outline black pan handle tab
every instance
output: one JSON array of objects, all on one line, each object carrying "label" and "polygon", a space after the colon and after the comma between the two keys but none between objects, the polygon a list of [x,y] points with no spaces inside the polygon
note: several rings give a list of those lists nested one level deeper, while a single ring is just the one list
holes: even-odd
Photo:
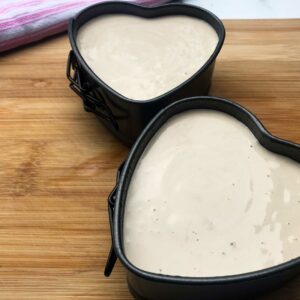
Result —
[{"label": "black pan handle tab", "polygon": [[74,70],[76,70],[77,66],[77,62],[73,51],[72,49],[69,53],[67,63],[66,74],[67,78],[70,82],[70,88],[72,84],[74,86],[79,89],[80,89],[76,81],[75,76],[76,71],[75,71],[73,77],[72,74],[71,75],[73,69]]},{"label": "black pan handle tab", "polygon": [[78,96],[82,98],[85,111],[94,113],[99,117],[110,123],[118,131],[118,125],[111,111],[101,96],[99,95],[95,98],[95,92],[92,88],[88,81],[84,80],[84,78],[80,72],[80,70],[77,59],[74,53],[72,49],[69,53],[67,62],[66,75],[70,83],[69,86]]},{"label": "black pan handle tab", "polygon": [[[120,175],[123,169],[124,163],[125,163],[124,161],[118,169],[116,179],[116,184],[109,196],[108,199],[108,207],[109,219],[111,234],[112,242],[113,240],[113,236],[114,228],[113,221],[115,204],[116,200],[116,196],[118,188],[119,181]],[[113,243],[113,241],[111,247],[108,257],[104,272],[104,274],[106,277],[110,276],[116,262],[117,258],[114,248]]]}]

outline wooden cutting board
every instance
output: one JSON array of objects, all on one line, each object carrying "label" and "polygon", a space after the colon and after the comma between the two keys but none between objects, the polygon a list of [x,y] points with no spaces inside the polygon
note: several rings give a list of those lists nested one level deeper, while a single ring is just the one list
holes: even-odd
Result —
[{"label": "wooden cutting board", "polygon": [[[110,245],[110,237],[107,214],[107,196],[114,185],[116,169],[126,156],[128,149],[122,145],[98,122],[94,116],[83,111],[81,100],[69,90],[65,74],[66,59],[70,48],[66,34],[0,56],[0,143],[1,147],[0,168],[0,300],[79,299],[123,300],[132,299],[127,290],[124,268],[118,263],[109,280],[102,275]],[[235,100],[255,113],[272,133],[280,137],[300,143],[300,19],[296,20],[242,21],[226,21],[227,36],[225,45],[217,61],[211,94]],[[263,300],[300,299],[300,277],[272,294]]]}]

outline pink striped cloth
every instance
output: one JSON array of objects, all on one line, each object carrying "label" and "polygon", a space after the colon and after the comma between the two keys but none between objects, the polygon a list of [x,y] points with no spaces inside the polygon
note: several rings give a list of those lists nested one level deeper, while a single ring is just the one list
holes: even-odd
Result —
[{"label": "pink striped cloth", "polygon": [[[23,45],[66,30],[68,18],[69,19],[85,7],[99,2],[103,2],[105,0],[0,0],[0,52],[1,52]],[[131,2],[139,4],[152,6],[167,2],[167,0],[131,0]]]}]

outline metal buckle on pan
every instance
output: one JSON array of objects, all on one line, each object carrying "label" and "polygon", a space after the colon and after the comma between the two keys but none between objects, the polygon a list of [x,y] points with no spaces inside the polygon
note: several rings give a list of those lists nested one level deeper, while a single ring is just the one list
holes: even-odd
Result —
[{"label": "metal buckle on pan", "polygon": [[[101,118],[109,122],[113,125],[114,129],[118,130],[118,125],[109,109],[105,103],[103,99],[95,98],[92,94],[94,93],[88,82],[82,82],[82,78],[80,77],[80,73],[77,61],[75,56],[73,50],[71,50],[68,57],[66,73],[67,78],[70,82],[69,86],[76,94],[82,98],[83,102],[84,109],[88,112],[92,112]],[[75,71],[72,77],[71,70]]]},{"label": "metal buckle on pan", "polygon": [[110,276],[116,262],[117,258],[114,248],[113,243],[113,222],[114,210],[116,198],[116,192],[117,192],[120,175],[122,171],[125,162],[123,162],[118,169],[116,179],[116,184],[109,196],[108,199],[108,209],[110,226],[112,243],[111,247],[106,264],[104,272],[104,274],[106,277]]}]

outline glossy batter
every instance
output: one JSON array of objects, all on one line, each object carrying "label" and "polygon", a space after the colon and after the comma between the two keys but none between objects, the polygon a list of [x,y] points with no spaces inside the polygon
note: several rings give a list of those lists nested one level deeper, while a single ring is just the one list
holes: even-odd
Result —
[{"label": "glossy batter", "polygon": [[127,196],[124,220],[124,242],[125,254],[134,265],[143,270],[170,275],[191,276],[201,277],[239,274],[254,271],[273,266],[300,256],[300,164],[288,158],[272,153],[261,146],[251,132],[244,124],[227,114],[210,110],[195,110],[182,113],[170,119],[158,132],[147,147],[134,172]]},{"label": "glossy batter", "polygon": [[127,15],[108,15],[95,18],[83,25],[78,34],[77,44],[81,54],[84,59],[97,76],[118,93],[128,98],[141,101],[151,99],[161,95],[174,88],[189,78],[201,68],[213,53],[218,43],[218,36],[214,29],[206,22],[196,18],[185,16],[172,16],[148,19]]}]

